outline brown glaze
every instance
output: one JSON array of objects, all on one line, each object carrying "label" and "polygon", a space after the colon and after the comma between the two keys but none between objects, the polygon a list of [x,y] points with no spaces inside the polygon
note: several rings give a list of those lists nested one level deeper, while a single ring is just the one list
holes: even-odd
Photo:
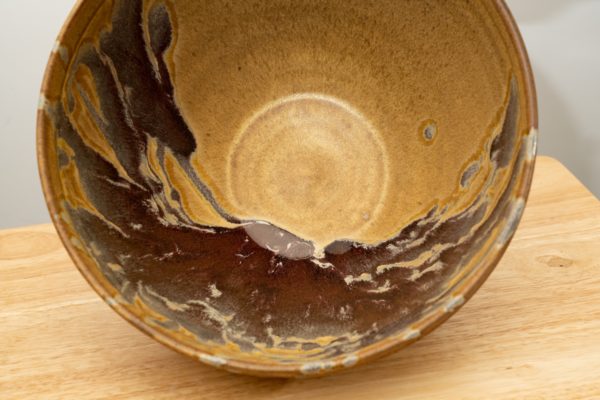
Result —
[{"label": "brown glaze", "polygon": [[39,117],[39,150],[41,175],[53,219],[76,264],[98,292],[127,319],[162,342],[204,362],[239,372],[277,376],[324,373],[358,363],[403,345],[430,331],[464,302],[488,275],[513,235],[524,206],[535,155],[535,99],[527,60],[506,9],[496,2],[423,1],[382,4],[357,1],[250,1],[235,5],[222,1],[192,2],[171,0],[82,0],[62,34],[46,75]]}]

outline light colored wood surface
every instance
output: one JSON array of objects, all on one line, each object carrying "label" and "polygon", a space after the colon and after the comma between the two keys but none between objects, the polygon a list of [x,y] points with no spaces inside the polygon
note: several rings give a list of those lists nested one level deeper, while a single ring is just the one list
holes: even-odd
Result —
[{"label": "light colored wood surface", "polygon": [[0,231],[0,399],[184,398],[189,399],[323,398],[360,399],[471,399],[492,398],[561,399],[600,398],[600,203],[556,160],[540,157],[528,206],[516,236],[498,267],[473,299],[455,316],[432,334],[401,352],[372,364],[329,377],[309,380],[269,380],[234,375],[205,366],[165,348],[136,330],[110,310],[91,289],[77,271],[63,249],[51,225],[45,225]]}]

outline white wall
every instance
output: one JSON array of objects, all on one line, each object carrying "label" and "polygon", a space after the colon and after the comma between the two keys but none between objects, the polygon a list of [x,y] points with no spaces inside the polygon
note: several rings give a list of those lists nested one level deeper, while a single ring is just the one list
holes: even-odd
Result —
[{"label": "white wall", "polygon": [[[596,195],[600,195],[600,133],[597,120],[600,115],[600,0],[508,0],[519,23],[530,53],[536,76],[540,107],[540,153],[554,156],[566,164]],[[35,157],[35,116],[39,89],[45,65],[56,35],[75,0],[0,0],[0,134],[0,228],[44,222],[49,220],[40,188]]]},{"label": "white wall", "polygon": [[509,0],[508,3],[519,24],[530,55],[536,80],[540,115],[540,153],[554,156],[560,160],[589,188],[600,197],[600,128],[597,121],[600,117],[600,0]]},{"label": "white wall", "polygon": [[74,3],[74,0],[0,0],[0,228],[47,222],[49,218],[39,183],[35,151],[35,133],[36,113],[40,87],[45,66],[59,30]]}]

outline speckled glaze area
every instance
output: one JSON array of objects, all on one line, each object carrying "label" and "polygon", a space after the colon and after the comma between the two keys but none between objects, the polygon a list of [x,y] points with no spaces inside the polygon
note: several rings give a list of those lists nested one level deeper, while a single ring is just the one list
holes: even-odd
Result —
[{"label": "speckled glaze area", "polygon": [[455,0],[379,2],[322,0],[229,1],[139,0],[83,0],[77,5],[53,51],[42,90],[38,118],[38,151],[43,185],[53,220],[75,263],[97,292],[126,319],[164,344],[215,367],[262,376],[319,375],[350,367],[404,346],[426,334],[455,312],[486,279],[511,239],[525,205],[535,158],[537,116],[533,83],[524,48],[506,7],[499,1],[468,2]]}]

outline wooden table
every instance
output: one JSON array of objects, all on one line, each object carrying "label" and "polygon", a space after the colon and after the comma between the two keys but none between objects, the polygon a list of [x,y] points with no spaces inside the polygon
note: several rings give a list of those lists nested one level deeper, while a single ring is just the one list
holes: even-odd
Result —
[{"label": "wooden table", "polygon": [[473,399],[492,398],[561,399],[600,398],[600,202],[557,161],[540,156],[528,206],[514,241],[494,273],[470,302],[455,316],[432,334],[399,353],[369,365],[326,378],[301,380],[261,379],[234,375],[205,366],[165,348],[131,327],[99,299],[73,266],[50,224],[0,231],[0,399],[182,398],[189,399],[250,399],[261,398],[292,399],[437,399]]}]

